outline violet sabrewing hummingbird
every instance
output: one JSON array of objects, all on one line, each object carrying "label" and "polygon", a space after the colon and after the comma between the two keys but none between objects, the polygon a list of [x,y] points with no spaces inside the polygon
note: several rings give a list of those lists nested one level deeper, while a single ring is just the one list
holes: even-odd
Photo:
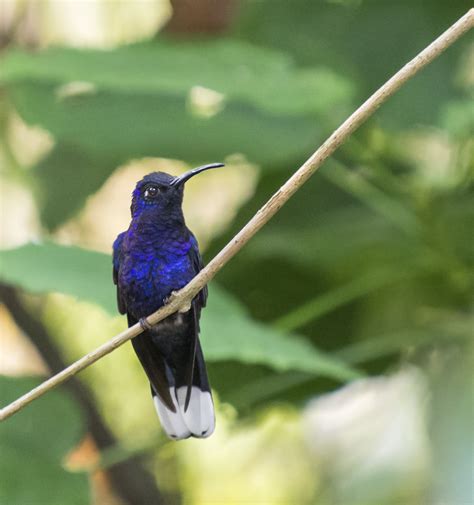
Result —
[{"label": "violet sabrewing hummingbird", "polygon": [[178,312],[152,326],[145,322],[145,318],[165,304],[172,293],[182,288],[202,269],[203,265],[196,238],[186,226],[182,208],[184,184],[192,177],[206,170],[223,166],[221,162],[192,169],[177,178],[162,172],[150,173],[138,182],[132,196],[131,213],[132,217],[129,229],[118,235],[113,245],[113,280],[117,287],[117,300],[119,312],[127,315],[129,327],[140,321],[145,331],[132,340],[133,347],[150,382],[153,401],[162,426],[169,437],[178,440],[190,437],[204,438],[210,436],[214,430],[215,418],[212,396],[199,339],[199,322],[201,310],[206,305],[207,287],[203,288],[193,300],[189,309],[185,313]]}]

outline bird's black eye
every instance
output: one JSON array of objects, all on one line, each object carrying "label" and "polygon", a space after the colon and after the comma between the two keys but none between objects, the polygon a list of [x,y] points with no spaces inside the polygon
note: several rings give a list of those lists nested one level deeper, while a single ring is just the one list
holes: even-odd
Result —
[{"label": "bird's black eye", "polygon": [[145,199],[152,199],[156,197],[159,193],[160,192],[158,187],[154,185],[149,185],[145,190],[144,195]]}]

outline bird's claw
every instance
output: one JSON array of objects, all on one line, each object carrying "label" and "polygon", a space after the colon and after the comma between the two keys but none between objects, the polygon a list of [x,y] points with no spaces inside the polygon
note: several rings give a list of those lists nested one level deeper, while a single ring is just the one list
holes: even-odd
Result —
[{"label": "bird's claw", "polygon": [[144,331],[148,331],[152,329],[152,326],[148,321],[146,317],[143,317],[139,319],[139,323],[142,328]]},{"label": "bird's claw", "polygon": [[[180,313],[185,313],[189,311],[191,307],[191,301],[187,301],[181,305],[177,312]],[[177,291],[173,291],[166,301],[166,303],[168,303],[172,301],[177,297],[178,293]]]}]

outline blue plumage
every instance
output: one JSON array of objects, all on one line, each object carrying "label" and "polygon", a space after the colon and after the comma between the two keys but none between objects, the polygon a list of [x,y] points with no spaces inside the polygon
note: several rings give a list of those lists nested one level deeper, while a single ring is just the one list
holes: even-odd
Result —
[{"label": "blue plumage", "polygon": [[[207,169],[223,165],[213,164],[190,171],[180,177],[173,177],[165,173],[157,172],[145,176],[137,185],[133,192],[131,209],[132,219],[128,230],[119,235],[113,245],[113,278],[117,288],[117,299],[119,311],[128,316],[129,326],[146,317],[163,305],[172,292],[184,287],[203,267],[197,241],[186,225],[182,211],[182,203],[184,183],[191,177]],[[171,438],[208,437],[214,429],[214,414],[211,394],[202,353],[199,342],[199,320],[201,309],[205,306],[208,288],[204,288],[193,301],[190,310],[170,316],[132,340],[132,344],[149,379],[156,408],[164,429]]]}]

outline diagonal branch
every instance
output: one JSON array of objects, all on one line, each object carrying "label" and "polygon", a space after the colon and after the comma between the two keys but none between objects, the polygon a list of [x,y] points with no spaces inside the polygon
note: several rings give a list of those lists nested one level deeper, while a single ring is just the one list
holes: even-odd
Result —
[{"label": "diagonal branch", "polygon": [[[153,325],[187,305],[194,297],[238,251],[261,229],[339,146],[391,96],[411,78],[432,61],[464,34],[474,26],[474,8],[472,8],[441,35],[397,72],[349,117],[312,155],[254,216],[244,227],[211,261],[191,282],[171,297],[170,302],[148,317],[147,322]],[[142,327],[137,323],[41,384],[0,411],[0,421],[9,417],[40,396],[111,352],[124,343],[142,332]]]}]

